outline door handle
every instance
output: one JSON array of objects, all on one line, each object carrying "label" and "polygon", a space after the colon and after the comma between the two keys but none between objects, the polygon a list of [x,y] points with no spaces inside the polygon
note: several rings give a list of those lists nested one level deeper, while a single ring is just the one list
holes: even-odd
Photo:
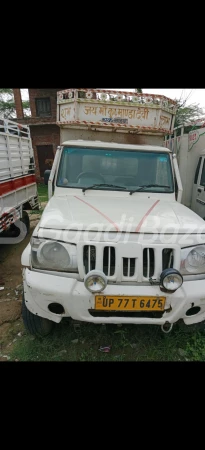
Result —
[{"label": "door handle", "polygon": [[198,188],[197,190],[200,194],[202,191],[202,189]]}]

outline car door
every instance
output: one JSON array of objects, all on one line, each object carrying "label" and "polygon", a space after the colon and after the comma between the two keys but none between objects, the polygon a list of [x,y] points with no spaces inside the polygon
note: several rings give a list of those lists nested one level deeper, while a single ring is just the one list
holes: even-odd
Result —
[{"label": "car door", "polygon": [[200,156],[196,170],[194,181],[191,209],[204,219],[205,219],[205,155],[201,156]]}]

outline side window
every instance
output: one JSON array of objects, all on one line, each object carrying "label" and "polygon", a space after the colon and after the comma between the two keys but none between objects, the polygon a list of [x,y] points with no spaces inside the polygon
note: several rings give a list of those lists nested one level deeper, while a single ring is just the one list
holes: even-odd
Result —
[{"label": "side window", "polygon": [[204,160],[202,172],[200,184],[201,186],[205,186],[205,158]]},{"label": "side window", "polygon": [[200,157],[197,165],[195,176],[194,180],[194,184],[197,184],[199,172],[201,164],[202,157]]}]

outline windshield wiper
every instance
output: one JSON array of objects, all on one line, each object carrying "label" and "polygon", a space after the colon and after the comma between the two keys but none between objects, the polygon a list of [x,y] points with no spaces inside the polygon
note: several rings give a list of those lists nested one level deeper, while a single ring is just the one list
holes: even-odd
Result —
[{"label": "windshield wiper", "polygon": [[130,195],[131,195],[136,192],[141,191],[146,188],[153,187],[169,188],[171,187],[166,185],[153,184],[149,184],[147,185],[139,186],[137,189],[130,191]]},{"label": "windshield wiper", "polygon": [[85,192],[86,190],[93,189],[96,187],[104,186],[105,187],[111,187],[120,189],[128,191],[127,190],[127,188],[120,186],[112,184],[93,184],[93,185],[86,187],[82,189],[82,192]]}]

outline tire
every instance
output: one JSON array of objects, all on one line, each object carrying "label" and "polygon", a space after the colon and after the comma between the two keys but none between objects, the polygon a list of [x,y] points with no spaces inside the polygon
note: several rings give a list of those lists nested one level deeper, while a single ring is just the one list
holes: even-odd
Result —
[{"label": "tire", "polygon": [[31,334],[37,337],[43,337],[47,336],[52,333],[53,330],[55,326],[55,323],[45,318],[43,318],[30,312],[26,306],[24,294],[23,293],[22,306],[22,316],[24,325],[27,331]]},{"label": "tire", "polygon": [[16,237],[20,237],[19,236],[22,230],[24,233],[24,225],[22,228],[22,224],[24,224],[26,227],[26,233],[25,237],[29,234],[30,230],[30,221],[28,213],[25,211],[23,211],[21,219],[17,221],[18,225],[18,228],[15,224],[15,223],[11,225],[10,229],[12,234],[12,236]]},{"label": "tire", "polygon": [[[14,223],[12,223],[8,229],[2,232],[0,237],[2,238],[19,237],[22,231],[23,238],[25,238],[30,232],[30,221],[28,213],[25,211],[23,211],[22,218],[20,219],[18,219],[18,221]],[[26,225],[26,229],[25,231],[25,227]],[[18,223],[18,227],[17,225]]]},{"label": "tire", "polygon": [[178,329],[184,333],[187,334],[199,332],[201,333],[205,333],[205,321],[200,322],[195,324],[187,325],[185,324],[183,320],[177,322]]},{"label": "tire", "polygon": [[21,220],[21,222],[25,224],[27,229],[27,236],[30,232],[30,221],[28,213],[25,211],[23,211],[23,216]]}]

